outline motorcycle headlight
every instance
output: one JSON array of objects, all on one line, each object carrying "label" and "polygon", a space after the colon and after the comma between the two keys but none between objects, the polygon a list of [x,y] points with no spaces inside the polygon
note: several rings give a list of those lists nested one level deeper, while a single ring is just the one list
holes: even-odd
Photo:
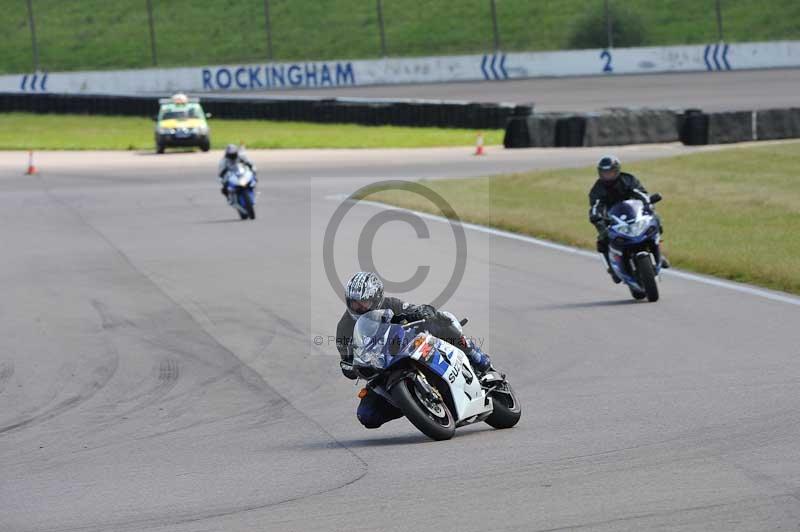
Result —
[{"label": "motorcycle headlight", "polygon": [[628,226],[630,236],[639,236],[644,232],[650,222],[644,218],[633,223]]},{"label": "motorcycle headlight", "polygon": [[370,349],[362,349],[354,348],[353,352],[354,356],[353,361],[353,366],[372,368],[378,370],[383,369],[386,363],[385,357],[380,350]]},{"label": "motorcycle headlight", "polygon": [[621,234],[631,237],[635,237],[640,235],[646,228],[649,222],[645,219],[643,219],[627,224],[622,223],[615,226],[614,230]]}]

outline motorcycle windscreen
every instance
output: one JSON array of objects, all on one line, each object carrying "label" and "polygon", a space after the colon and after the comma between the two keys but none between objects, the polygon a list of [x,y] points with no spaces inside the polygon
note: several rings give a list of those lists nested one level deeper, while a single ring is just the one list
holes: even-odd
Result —
[{"label": "motorcycle windscreen", "polygon": [[384,351],[391,324],[381,320],[382,311],[371,311],[360,316],[354,328],[352,349],[353,355],[353,365],[381,369],[385,367],[386,359]]},{"label": "motorcycle windscreen", "polygon": [[226,166],[225,180],[232,186],[237,186],[241,177],[245,175],[245,171],[244,166],[240,164]]},{"label": "motorcycle windscreen", "polygon": [[630,221],[637,218],[643,207],[642,201],[636,200],[628,200],[616,204],[609,209],[608,216],[612,218],[617,218],[624,221]]}]

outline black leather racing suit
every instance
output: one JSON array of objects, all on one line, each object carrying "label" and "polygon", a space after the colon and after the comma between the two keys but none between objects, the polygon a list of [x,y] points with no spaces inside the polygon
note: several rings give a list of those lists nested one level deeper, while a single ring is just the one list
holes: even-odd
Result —
[{"label": "black leather racing suit", "polygon": [[598,232],[597,243],[597,250],[607,257],[608,247],[608,236],[605,218],[607,209],[620,202],[630,199],[641,199],[646,205],[650,203],[649,196],[645,188],[636,177],[628,173],[621,172],[618,178],[610,183],[598,179],[590,191],[589,196],[590,207],[589,214],[590,221],[596,228]]}]

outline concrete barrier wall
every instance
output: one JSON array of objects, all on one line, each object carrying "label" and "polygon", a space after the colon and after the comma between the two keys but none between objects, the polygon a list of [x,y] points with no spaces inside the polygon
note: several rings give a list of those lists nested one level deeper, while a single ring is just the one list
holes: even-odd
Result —
[{"label": "concrete barrier wall", "polygon": [[687,46],[649,47],[548,52],[498,53],[479,55],[445,56],[291,63],[263,63],[163,69],[55,73],[39,72],[0,76],[0,92],[109,93],[160,93],[176,91],[197,92],[213,91],[238,92],[266,91],[291,88],[310,88],[487,80],[491,81],[558,76],[634,74],[668,72],[716,71],[800,66],[800,41],[695,45]]}]

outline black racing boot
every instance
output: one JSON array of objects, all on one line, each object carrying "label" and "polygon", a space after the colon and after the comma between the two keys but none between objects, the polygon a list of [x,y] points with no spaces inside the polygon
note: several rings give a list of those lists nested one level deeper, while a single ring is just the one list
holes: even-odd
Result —
[{"label": "black racing boot", "polygon": [[609,259],[607,255],[607,251],[605,252],[601,252],[604,261],[607,266],[607,272],[611,277],[615,285],[621,283],[621,279],[619,278],[611,267]]}]

